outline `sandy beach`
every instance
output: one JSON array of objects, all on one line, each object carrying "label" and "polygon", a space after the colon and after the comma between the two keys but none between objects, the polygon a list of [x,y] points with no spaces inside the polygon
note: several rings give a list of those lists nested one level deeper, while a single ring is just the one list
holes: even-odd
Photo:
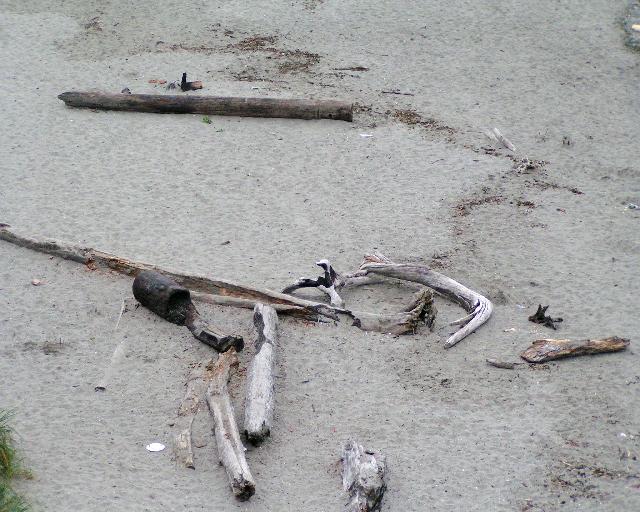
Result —
[{"label": "sandy beach", "polygon": [[[342,443],[351,438],[386,455],[389,469],[382,511],[640,511],[640,363],[638,356],[640,265],[640,198],[640,51],[625,44],[626,1],[390,1],[365,3],[350,0],[166,2],[4,1],[0,7],[1,160],[0,221],[27,233],[69,241],[141,261],[280,291],[301,276],[317,276],[316,260],[327,257],[339,271],[356,270],[366,252],[379,251],[396,261],[426,264],[492,299],[495,310],[489,323],[448,351],[442,347],[463,309],[438,296],[435,328],[400,337],[362,331],[343,322],[318,324],[281,317],[277,355],[275,426],[269,441],[246,454],[258,488],[249,502],[235,502],[217,455],[210,416],[204,410],[194,422],[195,471],[171,460],[177,410],[189,371],[213,352],[182,329],[133,304],[130,279],[0,242],[0,408],[14,409],[18,444],[35,479],[16,483],[35,511],[333,511],[344,507],[339,465]],[[76,90],[170,94],[153,80],[178,81],[183,71],[205,88],[183,94],[348,100],[355,104],[354,122],[215,117],[207,125],[200,115],[163,115],[71,109],[56,98],[61,92]],[[514,361],[535,338],[595,338],[614,335],[632,339],[626,352],[570,359],[508,371],[486,365],[487,357]],[[246,368],[254,351],[251,311],[199,304],[199,311],[225,330],[245,336],[240,368]],[[390,311],[407,302],[407,286],[365,286],[344,295],[349,304],[366,311]],[[526,320],[540,303],[564,320],[556,332]],[[104,394],[93,391],[120,342],[125,351]],[[232,379],[231,395],[241,421],[244,381]],[[517,148],[514,153],[484,134],[496,126]],[[161,453],[144,450],[151,441],[168,445]],[[129,304],[115,329],[123,299]],[[301,296],[325,300],[311,290]]]}]

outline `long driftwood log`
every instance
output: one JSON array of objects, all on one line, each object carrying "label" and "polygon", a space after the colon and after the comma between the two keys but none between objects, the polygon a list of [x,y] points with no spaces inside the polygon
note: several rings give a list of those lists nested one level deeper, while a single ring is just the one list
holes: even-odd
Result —
[{"label": "long driftwood log", "polygon": [[255,354],[248,368],[245,404],[244,431],[247,438],[251,443],[258,444],[269,436],[272,428],[275,397],[274,368],[278,318],[275,310],[270,305],[256,304],[254,311],[253,321],[257,334],[255,346]]},{"label": "long driftwood log", "polygon": [[336,321],[346,317],[363,330],[397,334],[414,333],[418,324],[432,303],[427,295],[424,302],[423,310],[410,312],[402,311],[395,315],[378,315],[374,313],[357,312],[323,303],[307,300],[266,289],[260,289],[209,277],[181,272],[131,260],[91,248],[52,239],[40,238],[20,233],[6,224],[0,223],[0,239],[26,248],[83,264],[93,270],[111,270],[134,278],[142,271],[149,270],[160,272],[182,286],[189,289],[195,299],[212,303],[237,307],[253,307],[259,302],[277,307],[282,306],[279,312],[305,317],[316,317],[320,315]]},{"label": "long driftwood log", "polygon": [[449,337],[445,343],[445,348],[450,348],[475,331],[489,319],[493,310],[491,302],[485,297],[450,278],[432,270],[425,266],[413,264],[396,264],[380,253],[365,256],[365,260],[359,269],[365,274],[375,274],[397,279],[419,283],[433,289],[440,294],[457,303],[470,313],[466,316],[456,321],[451,325],[461,325],[460,329]]},{"label": "long driftwood log", "polygon": [[601,339],[585,340],[553,339],[542,339],[534,341],[531,346],[521,353],[521,357],[531,363],[539,363],[562,358],[611,352],[615,352],[624,350],[630,345],[630,340],[614,336],[606,338]]},{"label": "long driftwood log", "polygon": [[241,439],[227,387],[230,376],[230,367],[239,364],[235,350],[232,348],[226,352],[221,354],[216,362],[212,365],[208,377],[209,383],[206,393],[206,399],[213,419],[218,453],[221,464],[225,467],[233,493],[238,499],[243,501],[249,499],[255,492],[255,483],[245,457],[245,449]]},{"label": "long driftwood log", "polygon": [[348,441],[343,448],[342,461],[342,477],[344,490],[349,493],[350,498],[345,508],[345,512],[368,512],[376,510],[380,507],[381,501],[386,488],[385,480],[386,460],[382,454],[366,450],[355,441]]},{"label": "long driftwood log", "polygon": [[328,119],[353,121],[353,107],[351,103],[332,100],[315,100],[239,97],[190,96],[85,92],[64,92],[57,97],[70,107],[143,112],[152,113],[169,113],[180,114],[189,113],[209,115],[310,119]]}]

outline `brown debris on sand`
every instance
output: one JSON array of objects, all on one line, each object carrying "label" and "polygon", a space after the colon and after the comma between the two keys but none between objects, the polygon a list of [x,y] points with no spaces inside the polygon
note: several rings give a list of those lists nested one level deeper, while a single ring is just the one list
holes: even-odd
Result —
[{"label": "brown debris on sand", "polygon": [[539,363],[562,358],[596,354],[610,352],[615,352],[624,350],[630,345],[630,340],[615,336],[601,339],[585,340],[551,339],[542,339],[534,341],[532,345],[521,354],[522,358],[531,363]]},{"label": "brown debris on sand", "polygon": [[543,307],[540,303],[536,312],[528,318],[530,322],[541,324],[547,327],[549,327],[555,330],[557,329],[555,324],[563,321],[564,320],[560,317],[553,318],[545,314],[549,306],[549,305]]}]

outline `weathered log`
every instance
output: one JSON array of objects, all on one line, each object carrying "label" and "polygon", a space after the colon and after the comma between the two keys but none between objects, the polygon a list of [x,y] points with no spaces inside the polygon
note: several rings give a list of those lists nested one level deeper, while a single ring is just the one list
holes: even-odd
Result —
[{"label": "weathered log", "polygon": [[422,320],[432,330],[437,311],[433,299],[433,293],[429,290],[424,288],[415,293],[411,303],[397,313],[385,314],[373,314],[362,312],[353,315],[353,324],[363,330],[368,331],[380,332],[393,335],[414,334]]},{"label": "weathered log", "polygon": [[342,477],[344,490],[349,493],[350,499],[345,508],[345,512],[368,512],[377,510],[380,506],[383,495],[386,489],[385,479],[386,465],[386,458],[382,454],[366,450],[355,441],[349,441],[344,445],[342,457]]},{"label": "weathered log", "polygon": [[191,299],[189,290],[179,285],[168,277],[156,271],[146,270],[137,274],[132,287],[134,296],[141,304],[171,323],[187,326],[194,336],[199,340],[215,349],[219,352],[223,352],[233,346],[237,351],[241,351],[244,345],[242,337],[227,334],[208,324],[201,318]]},{"label": "weathered log", "polygon": [[213,419],[218,453],[221,464],[225,467],[233,493],[238,499],[243,501],[249,499],[255,492],[255,484],[245,457],[245,449],[242,443],[235,418],[227,386],[230,376],[230,369],[232,365],[238,365],[236,351],[232,348],[221,354],[216,362],[210,367],[208,377],[209,383],[206,395],[207,402]]},{"label": "weathered log", "polygon": [[630,340],[614,336],[606,338],[601,339],[585,340],[553,339],[542,339],[534,341],[531,346],[521,353],[521,357],[527,361],[533,363],[540,363],[562,358],[603,353],[625,350],[630,345]]},{"label": "weathered log", "polygon": [[270,435],[273,422],[273,414],[275,399],[274,368],[278,318],[275,310],[267,305],[257,304],[254,309],[253,320],[257,335],[255,346],[255,354],[248,368],[245,405],[244,430],[247,439],[254,444],[258,444]]},{"label": "weathered log", "polygon": [[73,107],[97,109],[180,114],[189,113],[209,115],[312,119],[328,119],[353,121],[353,108],[351,103],[332,100],[313,100],[239,97],[187,96],[140,94],[128,94],[89,92],[64,92],[57,97],[67,105]]},{"label": "weathered log", "polygon": [[414,264],[397,264],[380,254],[367,255],[360,269],[367,273],[372,273],[392,278],[419,283],[429,287],[458,304],[471,313],[451,325],[463,325],[459,330],[449,337],[445,343],[445,348],[450,348],[475,331],[489,319],[493,310],[493,306],[487,298],[444,275],[432,270],[425,266]]},{"label": "weathered log", "polygon": [[[287,306],[286,310],[292,312],[298,307],[302,309],[311,317],[319,315],[338,321],[345,317],[364,330],[402,334],[415,332],[416,324],[409,319],[404,312],[394,315],[379,315],[372,313],[357,312],[323,303],[307,300],[266,289],[260,289],[222,280],[194,274],[190,274],[135,261],[94,249],[52,239],[44,239],[22,234],[13,229],[9,225],[0,223],[0,239],[30,249],[81,263],[93,270],[109,270],[133,277],[146,270],[156,271],[168,277],[191,292],[199,292],[194,298],[212,303],[221,304],[237,307],[247,307],[249,300],[254,305],[259,302],[277,307],[279,305]],[[353,277],[362,283],[370,281],[365,272],[359,272]],[[245,299],[238,302],[232,299]]]}]

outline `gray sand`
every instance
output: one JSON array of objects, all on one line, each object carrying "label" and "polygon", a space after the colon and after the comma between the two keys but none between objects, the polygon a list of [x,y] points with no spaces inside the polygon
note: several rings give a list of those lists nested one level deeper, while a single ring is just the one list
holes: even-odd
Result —
[{"label": "gray sand", "polygon": [[[143,447],[152,440],[171,445],[175,415],[190,368],[210,353],[181,328],[167,324],[142,308],[127,310],[114,333],[122,299],[131,296],[129,278],[90,272],[82,267],[0,242],[0,407],[14,407],[20,444],[35,478],[18,486],[40,511],[95,510],[339,511],[345,501],[336,464],[343,441],[352,436],[387,455],[390,469],[383,511],[640,510],[640,373],[637,357],[640,211],[625,206],[640,203],[640,54],[624,44],[625,1],[364,2],[328,0],[244,2],[52,2],[5,0],[0,10],[2,111],[0,221],[30,232],[78,242],[140,260],[277,289],[302,275],[315,275],[313,261],[327,256],[339,270],[355,269],[365,251],[379,250],[396,260],[428,263],[493,299],[496,313],[486,326],[451,350],[442,349],[451,321],[464,313],[440,298],[436,331],[394,338],[340,325],[313,325],[282,319],[275,428],[271,441],[246,453],[259,488],[250,503],[235,503],[217,458],[209,418],[200,414],[195,427],[196,471],[176,466],[169,450],[149,454]],[[204,81],[206,94],[347,99],[362,105],[354,122],[216,118],[207,126],[198,115],[168,116],[71,110],[55,98],[62,90],[89,89],[161,92],[149,79],[177,80],[183,70]],[[512,372],[487,366],[486,357],[516,360],[517,354],[538,337],[596,337],[616,334],[633,340],[626,353],[580,358]],[[401,287],[372,287],[347,296],[349,302],[371,310],[397,307],[409,293]],[[516,172],[507,152],[482,134],[495,125],[515,143],[518,156],[549,162],[529,172]],[[251,312],[226,308],[200,307],[221,326],[251,338]],[[118,343],[125,341],[126,354],[105,394],[93,390]],[[557,333],[526,321],[538,303],[550,304],[550,314],[566,318]],[[242,382],[231,386],[241,418]],[[361,65],[369,71],[335,71]],[[240,357],[246,367],[252,345]],[[414,95],[384,94],[393,89]]]}]

